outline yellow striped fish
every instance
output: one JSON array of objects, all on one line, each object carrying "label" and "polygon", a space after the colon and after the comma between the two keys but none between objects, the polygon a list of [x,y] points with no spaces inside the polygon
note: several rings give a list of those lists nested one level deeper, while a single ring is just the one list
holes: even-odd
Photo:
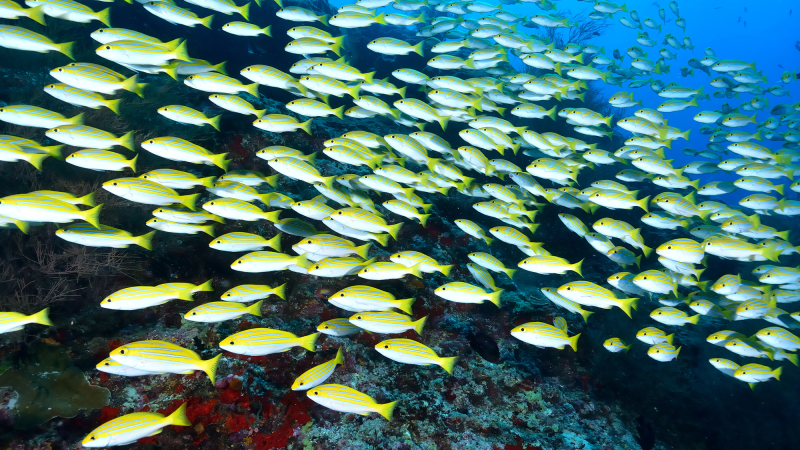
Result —
[{"label": "yellow striped fish", "polygon": [[231,161],[226,159],[228,153],[214,154],[199,146],[183,139],[169,136],[145,140],[142,144],[142,148],[154,154],[173,161],[196,163],[197,164],[215,165],[226,171]]},{"label": "yellow striped fish", "polygon": [[65,223],[77,220],[84,220],[99,229],[99,215],[102,204],[88,210],[80,210],[77,206],[52,198],[34,195],[22,194],[0,198],[0,215],[25,222],[44,222]]},{"label": "yellow striped fish", "polygon": [[48,130],[45,135],[58,142],[68,145],[85,148],[109,149],[115,146],[120,146],[132,151],[134,151],[134,131],[130,131],[122,136],[118,137],[110,133],[90,126],[73,124],[59,126]]},{"label": "yellow striped fish", "polygon": [[503,289],[497,289],[492,292],[487,292],[482,288],[463,282],[451,282],[435,289],[434,293],[438,296],[450,301],[458,303],[482,303],[485,301],[490,301],[500,308],[500,299]]},{"label": "yellow striped fish", "polygon": [[420,265],[420,270],[424,273],[430,273],[439,272],[449,277],[453,265],[441,265],[434,259],[422,253],[414,251],[404,251],[394,254],[389,257],[392,262],[398,263],[408,267],[412,267],[418,264]]},{"label": "yellow striped fish", "polygon": [[345,336],[357,333],[363,330],[349,322],[349,319],[345,318],[338,318],[326,321],[320,324],[317,328],[318,331],[325,334],[338,337]]},{"label": "yellow striped fish", "polygon": [[520,262],[518,265],[522,269],[541,274],[564,274],[570,269],[582,277],[581,270],[583,260],[573,264],[562,258],[553,256],[540,255],[528,258]]},{"label": "yellow striped fish", "polygon": [[216,369],[222,354],[208,360],[202,360],[198,354],[192,351],[168,342],[157,340],[146,340],[126,344],[113,350],[109,356],[116,361],[127,366],[153,372],[185,374],[200,370],[206,373],[213,384],[215,380]]},{"label": "yellow striped fish", "polygon": [[264,212],[257,206],[245,201],[233,198],[218,198],[205,203],[201,207],[212,214],[228,219],[250,221],[267,220],[273,222],[277,222],[281,211]]},{"label": "yellow striped fish", "polygon": [[134,156],[132,159],[128,160],[123,156],[112,151],[96,149],[84,149],[72,153],[66,157],[65,161],[70,164],[87,169],[98,171],[121,171],[128,167],[134,172],[136,172],[136,165],[139,155]]},{"label": "yellow striped fish", "polygon": [[308,391],[308,397],[315,402],[332,410],[363,415],[367,415],[372,412],[377,412],[388,420],[392,420],[393,414],[397,401],[383,404],[379,404],[371,397],[367,395],[346,386],[334,384],[319,385],[313,389]]},{"label": "yellow striped fish", "polygon": [[13,312],[0,312],[0,334],[20,330],[27,324],[35,323],[50,326],[54,326],[49,317],[49,307],[34,314],[29,315]]},{"label": "yellow striped fish", "polygon": [[133,202],[158,205],[167,205],[179,203],[196,212],[195,200],[201,196],[200,194],[179,195],[175,190],[149,180],[129,177],[111,180],[102,184],[103,188],[114,194]]},{"label": "yellow striped fish", "polygon": [[109,421],[94,430],[82,440],[82,446],[89,448],[98,448],[131,444],[143,438],[159,434],[167,426],[192,426],[186,415],[187,403],[183,403],[176,411],[166,417],[162,414],[150,412],[140,412],[128,414]]},{"label": "yellow striped fish", "polygon": [[311,389],[325,382],[332,374],[338,364],[344,364],[342,349],[342,347],[339,347],[335,358],[312,368],[308,370],[295,379],[292,385],[292,390],[306,390]]},{"label": "yellow striped fish", "polygon": [[395,334],[404,332],[413,329],[420,335],[428,317],[428,315],[415,321],[410,317],[404,314],[390,311],[384,311],[380,312],[361,312],[354,315],[349,318],[350,322],[358,327],[375,333],[388,334]]},{"label": "yellow striped fish", "polygon": [[568,299],[585,306],[593,306],[605,309],[609,309],[614,306],[619,307],[631,318],[631,309],[636,309],[638,302],[638,298],[627,298],[619,299],[609,290],[591,282],[582,280],[568,283],[563,285],[557,289],[557,293]]},{"label": "yellow striped fish", "polygon": [[266,285],[251,285],[253,284],[240,285],[229,290],[222,294],[221,299],[228,302],[248,302],[267,298],[271,295],[275,295],[282,299],[286,300],[285,288],[286,290],[286,283],[274,288]]},{"label": "yellow striped fish", "polygon": [[210,247],[217,250],[230,252],[251,251],[256,251],[265,247],[269,247],[279,252],[281,251],[281,240],[282,234],[280,233],[268,240],[261,236],[252,233],[232,232],[218,237],[209,244]]},{"label": "yellow striped fish", "polygon": [[396,299],[394,295],[379,289],[369,286],[351,286],[335,293],[329,296],[328,301],[334,305],[343,309],[354,312],[385,311],[395,307],[408,314],[412,314],[411,307],[416,300],[415,298],[401,299]]},{"label": "yellow striped fish", "polygon": [[302,347],[310,351],[315,351],[315,343],[320,333],[314,333],[303,337],[299,337],[289,332],[265,328],[255,328],[236,333],[223,339],[219,344],[221,348],[232,353],[251,356],[260,356],[287,351],[294,347]]},{"label": "yellow striped fish", "polygon": [[184,318],[190,321],[206,323],[216,323],[237,318],[245,314],[251,314],[261,318],[261,311],[262,301],[258,301],[252,305],[247,306],[234,303],[224,302],[213,302],[207,303],[191,310],[184,315]]},{"label": "yellow striped fish", "polygon": [[205,124],[210,125],[218,131],[220,130],[219,126],[221,115],[218,115],[210,118],[198,110],[181,105],[168,105],[158,109],[157,112],[167,118],[177,122],[201,126]]},{"label": "yellow striped fish", "polygon": [[421,365],[439,365],[451,375],[455,365],[460,357],[440,357],[430,348],[419,342],[403,338],[397,338],[383,341],[375,345],[375,349],[380,353],[392,360],[406,364]]},{"label": "yellow striped fish", "polygon": [[577,343],[580,333],[573,336],[569,337],[566,331],[551,325],[541,322],[531,322],[516,327],[511,330],[511,335],[516,338],[522,341],[536,346],[542,348],[548,347],[562,349],[568,344],[575,351],[577,351]]},{"label": "yellow striped fish", "polygon": [[140,236],[134,236],[129,232],[104,225],[99,225],[97,228],[90,224],[78,223],[67,225],[55,231],[56,236],[67,241],[86,246],[94,247],[125,248],[132,244],[138,245],[148,250],[152,250],[152,239],[155,231],[150,232]]},{"label": "yellow striped fish", "polygon": [[292,256],[281,253],[262,251],[256,251],[245,255],[232,263],[231,266],[234,270],[243,272],[256,273],[287,270],[291,266],[298,266],[306,269],[310,267],[306,255]]},{"label": "yellow striped fish", "polygon": [[56,43],[45,36],[20,27],[9,25],[0,25],[0,46],[7,48],[28,51],[41,52],[57,51],[74,60],[73,52],[74,42],[60,43]]}]

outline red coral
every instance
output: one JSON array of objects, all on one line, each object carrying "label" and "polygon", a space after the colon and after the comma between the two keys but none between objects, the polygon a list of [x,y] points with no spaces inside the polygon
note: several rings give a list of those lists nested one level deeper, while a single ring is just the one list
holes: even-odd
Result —
[{"label": "red coral", "polygon": [[195,397],[188,400],[187,411],[187,417],[192,424],[200,423],[205,427],[220,420],[220,416],[210,414],[218,403],[217,399],[211,399],[205,402],[199,397]]},{"label": "red coral", "polygon": [[290,391],[282,400],[283,404],[288,405],[284,420],[284,424],[290,426],[297,424],[303,425],[311,421],[311,418],[308,414],[308,408],[312,403],[311,399],[300,400],[295,391]]},{"label": "red coral", "polygon": [[101,383],[105,383],[108,382],[109,378],[108,374],[105,372],[100,372],[99,376],[100,378]]},{"label": "red coral", "polygon": [[226,420],[225,424],[225,428],[228,433],[234,433],[242,430],[249,427],[249,424],[247,420],[244,416],[231,416]]},{"label": "red coral", "polygon": [[100,414],[97,419],[97,423],[104,423],[117,417],[120,412],[120,408],[110,406],[106,406],[101,409]]},{"label": "red coral", "polygon": [[120,340],[112,340],[108,342],[109,350],[110,351],[112,351],[121,346],[125,343]]},{"label": "red coral", "polygon": [[244,158],[248,157],[247,156],[247,152],[245,148],[241,144],[243,140],[242,135],[235,135],[232,141],[229,145],[229,148]]},{"label": "red coral", "polygon": [[268,450],[276,448],[281,449],[285,448],[289,440],[293,435],[293,429],[289,426],[283,425],[276,431],[268,435],[257,433],[252,436],[255,445],[254,450]]}]

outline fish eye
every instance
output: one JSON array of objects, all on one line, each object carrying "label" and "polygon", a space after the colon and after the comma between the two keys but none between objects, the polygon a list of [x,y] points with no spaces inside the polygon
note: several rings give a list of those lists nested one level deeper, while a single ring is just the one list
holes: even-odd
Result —
[{"label": "fish eye", "polygon": [[116,181],[114,184],[113,182],[113,186],[117,186],[117,185]]},{"label": "fish eye", "polygon": [[230,345],[234,345],[234,341],[230,341],[229,344]]},{"label": "fish eye", "polygon": [[318,395],[318,391],[317,393],[315,390],[314,395]]},{"label": "fish eye", "polygon": [[238,264],[242,264],[242,261],[238,261]]},{"label": "fish eye", "polygon": [[121,354],[125,354],[125,350],[121,350],[120,353]]},{"label": "fish eye", "polygon": [[91,439],[89,440],[95,440],[95,437],[93,436],[89,438]]}]

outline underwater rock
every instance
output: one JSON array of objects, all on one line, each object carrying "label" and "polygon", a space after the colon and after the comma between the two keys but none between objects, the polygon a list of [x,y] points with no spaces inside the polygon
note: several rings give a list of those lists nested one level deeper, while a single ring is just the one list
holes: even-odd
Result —
[{"label": "underwater rock", "polygon": [[29,429],[42,424],[55,417],[73,418],[83,409],[94,410],[108,405],[110,394],[108,389],[89,384],[83,372],[73,365],[65,346],[36,343],[28,350],[21,350],[8,357],[16,359],[17,367],[11,368],[0,374],[0,386],[9,387],[17,393],[18,397],[15,407],[13,425],[17,429]]}]

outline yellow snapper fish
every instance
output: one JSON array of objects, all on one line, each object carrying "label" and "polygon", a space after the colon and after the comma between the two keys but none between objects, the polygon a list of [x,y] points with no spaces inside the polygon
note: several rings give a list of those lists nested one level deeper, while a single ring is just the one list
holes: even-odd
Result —
[{"label": "yellow snapper fish", "polygon": [[632,346],[631,345],[627,345],[620,339],[615,337],[607,339],[603,344],[603,347],[609,351],[613,353],[623,352],[627,353]]},{"label": "yellow snapper fish", "polygon": [[568,299],[580,304],[587,306],[594,306],[605,309],[609,309],[614,306],[619,307],[631,318],[631,309],[636,309],[639,298],[618,298],[609,290],[591,282],[585,281],[576,281],[562,285],[557,289],[557,293]]},{"label": "yellow snapper fish", "polygon": [[577,351],[577,344],[580,333],[573,336],[569,337],[566,331],[549,324],[538,322],[531,322],[516,327],[511,330],[511,335],[516,338],[522,341],[536,346],[540,348],[555,348],[562,349],[568,345],[575,351]]},{"label": "yellow snapper fish", "polygon": [[346,318],[338,318],[326,321],[320,324],[317,328],[318,331],[324,334],[340,337],[358,333],[362,330],[348,321],[350,320]]},{"label": "yellow snapper fish", "polygon": [[350,317],[349,320],[352,324],[362,329],[376,333],[387,334],[395,334],[404,332],[413,329],[420,335],[428,317],[428,315],[415,321],[407,315],[391,311],[383,311],[381,312],[360,312]]},{"label": "yellow snapper fish", "polygon": [[99,225],[97,228],[90,224],[79,223],[69,224],[55,231],[56,236],[62,239],[81,245],[93,247],[126,248],[132,244],[140,246],[148,250],[152,250],[152,239],[155,231],[150,232],[140,236],[134,236],[129,232],[104,225]]},{"label": "yellow snapper fish", "polygon": [[134,172],[136,172],[136,165],[139,154],[129,160],[117,153],[106,150],[96,149],[85,149],[71,153],[65,160],[67,163],[84,168],[97,171],[121,171],[128,167]]},{"label": "yellow snapper fish", "polygon": [[78,220],[84,220],[99,229],[99,215],[102,204],[88,210],[80,210],[77,206],[50,197],[25,194],[0,198],[0,215],[24,222],[41,222],[66,223]]},{"label": "yellow snapper fish", "polygon": [[773,370],[767,366],[751,363],[740,367],[734,371],[733,377],[746,382],[750,385],[751,389],[755,389],[755,385],[758,383],[767,381],[773,378],[779,380],[782,373],[782,367]]},{"label": "yellow snapper fish", "polygon": [[377,412],[391,422],[393,416],[393,412],[398,402],[396,401],[379,405],[373,398],[354,389],[346,386],[334,384],[327,384],[318,386],[308,391],[308,397],[315,402],[332,410],[348,413],[353,413],[365,416],[372,412]]},{"label": "yellow snapper fish", "polygon": [[482,303],[485,301],[490,301],[500,308],[500,299],[503,289],[497,289],[492,292],[488,292],[482,288],[468,283],[460,282],[451,282],[439,287],[435,289],[434,293],[441,298],[458,303]]},{"label": "yellow snapper fish", "polygon": [[179,195],[176,191],[172,189],[152,181],[138,178],[129,177],[116,179],[105,182],[102,187],[110,192],[127,200],[139,203],[159,205],[181,204],[192,210],[196,210],[195,201],[202,194]]},{"label": "yellow snapper fish", "polygon": [[306,255],[293,256],[281,253],[265,251],[256,251],[245,255],[233,262],[231,266],[234,270],[243,272],[256,273],[287,270],[291,266],[299,266],[307,269],[310,265]]},{"label": "yellow snapper fish", "polygon": [[315,351],[315,343],[320,333],[314,333],[303,337],[299,337],[289,332],[265,328],[255,328],[236,333],[223,339],[218,346],[224,350],[237,354],[251,356],[260,356],[288,351],[292,348],[298,346],[310,351]]},{"label": "yellow snapper fish", "polygon": [[115,146],[120,146],[132,151],[134,150],[133,131],[131,131],[122,136],[118,137],[110,133],[90,126],[75,124],[68,124],[59,126],[48,130],[45,135],[58,142],[68,145],[85,148],[100,149],[110,149]]},{"label": "yellow snapper fish", "polygon": [[664,362],[668,362],[676,359],[680,351],[681,347],[674,347],[671,343],[667,342],[663,342],[656,344],[649,348],[647,354],[652,358],[657,361]]},{"label": "yellow snapper fish", "polygon": [[285,283],[274,288],[266,285],[255,285],[249,284],[237,286],[227,291],[221,295],[221,300],[228,302],[250,302],[267,298],[271,295],[275,295],[282,299],[286,299],[285,289],[287,288]]},{"label": "yellow snapper fish", "polygon": [[41,34],[20,27],[9,25],[0,25],[0,47],[19,50],[43,53],[51,51],[59,52],[74,60],[73,53],[74,42],[56,43]]},{"label": "yellow snapper fish", "polygon": [[261,318],[261,311],[262,301],[258,301],[252,305],[247,306],[228,302],[210,302],[195,308],[191,310],[184,315],[184,319],[194,322],[211,323],[215,323],[233,319],[240,317],[246,314],[251,314]]},{"label": "yellow snapper fish", "polygon": [[25,8],[11,0],[0,0],[0,17],[7,19],[15,19],[21,17],[27,17],[37,22],[42,25],[46,25],[43,8],[38,6],[37,7]]},{"label": "yellow snapper fish", "polygon": [[582,277],[581,270],[583,260],[573,264],[570,263],[565,259],[553,256],[540,255],[531,257],[522,261],[517,265],[522,269],[536,273],[543,274],[564,274],[568,271],[573,271]]},{"label": "yellow snapper fish", "polygon": [[145,140],[141,145],[144,149],[156,155],[172,161],[196,163],[196,164],[215,165],[226,171],[230,162],[226,157],[229,153],[213,154],[199,146],[183,139],[169,136]]},{"label": "yellow snapper fish", "polygon": [[49,317],[49,307],[31,315],[26,315],[21,313],[11,312],[0,312],[0,334],[21,330],[27,324],[35,323],[50,326],[54,326]]},{"label": "yellow snapper fish", "polygon": [[354,312],[384,311],[394,308],[398,309],[408,314],[412,314],[411,308],[416,299],[415,298],[401,299],[396,299],[394,295],[376,288],[368,286],[350,286],[329,296],[328,301],[332,304],[343,309]]},{"label": "yellow snapper fish", "polygon": [[398,263],[410,268],[418,264],[420,265],[420,270],[424,273],[430,273],[439,272],[449,277],[453,265],[441,265],[434,259],[422,253],[414,251],[403,251],[394,254],[389,257],[392,262]]},{"label": "yellow snapper fish", "polygon": [[192,294],[194,290],[194,284],[189,287],[184,287],[180,289],[166,289],[159,287],[152,287],[144,286],[124,288],[108,296],[101,301],[101,307],[108,309],[121,310],[133,310],[146,308],[162,304],[174,299],[178,299],[188,301],[194,301]]},{"label": "yellow snapper fish", "polygon": [[236,232],[232,232],[215,238],[208,246],[216,250],[231,252],[256,251],[265,247],[269,247],[279,252],[281,251],[281,240],[282,234],[280,233],[269,239],[263,237],[252,233]]},{"label": "yellow snapper fish", "polygon": [[654,345],[665,342],[672,344],[673,339],[674,335],[672,334],[667,335],[664,331],[654,327],[647,327],[637,331],[636,338],[645,343],[650,345]]},{"label": "yellow snapper fish", "polygon": [[482,252],[476,252],[468,254],[469,259],[475,263],[491,271],[505,273],[508,277],[513,279],[513,276],[518,270],[505,268],[502,262],[490,254]]},{"label": "yellow snapper fish", "polygon": [[188,374],[198,370],[205,372],[213,384],[215,380],[216,369],[222,354],[208,360],[202,360],[198,354],[192,351],[168,342],[157,340],[146,340],[126,344],[113,350],[108,356],[121,364],[150,372],[165,373]]},{"label": "yellow snapper fish", "polygon": [[110,358],[107,358],[96,365],[96,369],[102,372],[118,375],[131,377],[138,376],[143,376],[157,374],[154,372],[150,372],[126,366],[119,363]]},{"label": "yellow snapper fish", "polygon": [[132,444],[140,439],[161,433],[162,429],[168,426],[192,426],[186,414],[187,403],[183,403],[178,409],[168,416],[159,413],[149,412],[140,412],[128,414],[109,421],[96,428],[83,439],[82,446],[89,448],[99,448]]},{"label": "yellow snapper fish", "polygon": [[440,357],[430,348],[419,342],[410,339],[400,338],[384,340],[375,345],[375,349],[380,353],[392,360],[406,364],[421,365],[439,365],[451,375],[455,365],[460,357]]},{"label": "yellow snapper fish", "polygon": [[311,368],[296,378],[293,383],[291,388],[296,391],[301,390],[306,390],[311,389],[323,383],[331,376],[337,365],[343,365],[344,363],[342,347],[338,348],[335,358],[331,360]]},{"label": "yellow snapper fish", "polygon": [[650,317],[659,322],[668,325],[682,326],[688,323],[697,324],[701,315],[699,314],[691,317],[685,312],[672,307],[665,307],[667,306],[658,308],[651,313]]}]

